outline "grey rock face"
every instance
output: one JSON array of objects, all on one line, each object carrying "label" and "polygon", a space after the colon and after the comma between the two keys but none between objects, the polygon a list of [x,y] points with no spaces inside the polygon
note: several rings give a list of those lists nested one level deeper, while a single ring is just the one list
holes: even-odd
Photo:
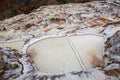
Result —
[{"label": "grey rock face", "polygon": [[117,75],[120,79],[120,31],[118,31],[111,37],[110,37],[106,43],[105,53],[107,54],[104,55],[105,63],[106,66],[104,70],[106,71],[108,75],[115,75],[113,76]]}]

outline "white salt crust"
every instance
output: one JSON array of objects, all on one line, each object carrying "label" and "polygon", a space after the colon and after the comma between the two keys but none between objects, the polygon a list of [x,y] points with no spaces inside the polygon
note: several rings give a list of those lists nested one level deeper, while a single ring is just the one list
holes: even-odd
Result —
[{"label": "white salt crust", "polygon": [[[0,28],[4,27],[8,29],[8,30],[7,34],[5,34],[5,37],[10,37],[6,35],[9,34],[8,33],[12,31],[14,31],[14,34],[10,34],[14,37],[11,39],[6,40],[6,38],[2,37],[1,39],[1,36],[3,36],[4,32],[1,32],[0,35],[0,46],[2,46],[4,48],[3,46],[7,46],[6,47],[9,45],[2,45],[1,44],[3,41],[6,44],[10,42],[11,43],[15,41],[24,40],[30,39],[26,45],[24,42],[24,46],[23,48],[19,50],[20,54],[26,54],[27,47],[31,44],[42,39],[50,37],[64,36],[68,35],[67,36],[86,35],[93,35],[97,36],[99,35],[104,37],[106,42],[106,40],[110,37],[113,36],[114,33],[120,30],[120,24],[117,26],[113,24],[109,25],[106,25],[107,23],[105,25],[99,26],[91,27],[86,23],[100,17],[110,20],[114,23],[115,22],[119,22],[120,20],[120,18],[113,16],[110,15],[113,13],[120,15],[119,5],[117,3],[113,3],[113,1],[109,0],[111,2],[100,2],[96,1],[91,3],[94,8],[89,8],[85,5],[87,5],[90,3],[80,4],[71,4],[56,6],[49,6],[45,8],[40,8],[35,11],[37,12],[33,12],[27,15],[22,14],[12,18],[4,20],[5,21],[0,21],[1,25],[0,25],[1,27]],[[23,69],[24,74],[17,78],[17,80],[26,80],[27,79],[34,80],[38,80],[43,76],[47,75],[48,78],[45,80],[51,80],[51,77],[58,74],[58,75],[65,74],[66,74],[64,78],[64,76],[60,78],[56,78],[56,80],[97,80],[119,80],[119,78],[111,77],[106,76],[103,72],[97,69],[88,69],[87,71],[91,73],[89,77],[87,77],[88,75],[84,73],[86,72],[81,73],[82,76],[74,75],[71,74],[66,72],[62,72],[54,74],[52,73],[47,73],[41,72],[36,69],[35,70],[31,69],[34,67],[35,69],[36,67],[34,63],[32,64],[29,62],[27,62],[28,58],[25,57],[27,56],[25,56],[20,59],[24,67],[24,71]],[[65,12],[66,14],[70,14],[73,16],[68,18],[71,20],[72,24],[71,23],[67,24],[65,24],[63,29],[59,31],[58,29],[57,31],[56,27],[59,25],[54,24],[54,25],[49,22],[51,18],[56,17],[53,15],[57,14],[64,13],[64,9],[59,7],[61,7],[61,6],[65,8]],[[37,25],[38,26],[31,26],[33,27],[28,29],[30,29],[30,32],[21,32],[21,30],[17,32],[14,28],[21,26],[21,28],[27,24],[28,23],[32,24],[33,23]],[[80,20],[77,20],[78,17],[75,17],[75,14],[82,12],[86,12],[87,9],[88,13],[88,15],[85,15],[83,14],[81,15],[87,19]],[[42,28],[45,24],[49,24],[50,27],[52,24],[53,28],[51,29],[56,29],[52,31],[52,30],[47,32],[41,31],[45,29],[43,28]],[[29,76],[34,76],[32,75],[37,75],[37,78],[34,79]],[[23,20],[23,22],[19,22],[19,18]],[[110,12],[109,13],[109,8],[112,8],[112,11]],[[82,22],[79,24],[75,23],[78,21]],[[11,78],[8,80],[16,80],[16,79]],[[32,72],[29,72],[33,70],[36,73]],[[98,11],[97,13],[95,10],[96,8]],[[34,17],[34,19],[29,19],[32,17]],[[36,37],[34,38],[33,39],[33,34]],[[8,47],[5,51],[5,54],[7,49],[9,50]],[[39,21],[42,21],[40,24]],[[20,25],[17,23],[21,23]],[[28,37],[28,34],[29,35],[31,36]],[[11,23],[16,22],[13,24]],[[119,0],[116,1],[119,2]],[[90,13],[92,14],[90,15],[89,15]],[[93,17],[92,18],[92,19],[89,18]],[[68,22],[68,20],[65,21]],[[94,17],[93,15],[94,12]],[[79,26],[77,27],[74,26]],[[61,26],[60,24],[59,26]],[[8,27],[9,25],[9,29]],[[48,29],[47,27],[46,29]],[[27,38],[26,37],[27,34]],[[58,9],[59,8],[61,9]],[[42,9],[42,12],[41,10]],[[51,15],[48,15],[49,14]],[[32,15],[34,16],[31,16]],[[46,16],[47,15],[49,16]],[[99,27],[101,28],[98,28]],[[21,34],[18,34],[19,33]],[[41,37],[42,36],[44,37]]]}]

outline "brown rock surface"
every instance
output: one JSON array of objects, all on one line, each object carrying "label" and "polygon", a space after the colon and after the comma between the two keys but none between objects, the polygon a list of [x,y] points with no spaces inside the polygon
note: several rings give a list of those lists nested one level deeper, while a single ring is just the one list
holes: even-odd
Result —
[{"label": "brown rock surface", "polygon": [[90,0],[0,0],[0,20],[5,20],[3,19],[9,18],[15,16],[19,14],[21,14],[25,13],[25,14],[30,12],[35,9],[41,6],[52,5],[59,4],[63,4],[71,2],[77,2],[78,3],[92,1]]}]

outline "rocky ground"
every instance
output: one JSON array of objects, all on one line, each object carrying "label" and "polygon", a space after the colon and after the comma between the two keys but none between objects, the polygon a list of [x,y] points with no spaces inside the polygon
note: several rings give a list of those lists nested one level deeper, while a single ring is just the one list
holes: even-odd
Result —
[{"label": "rocky ground", "polygon": [[36,9],[41,6],[53,5],[57,4],[55,5],[59,4],[57,5],[61,4],[70,3],[78,3],[92,1],[90,0],[0,0],[0,20],[5,20],[3,19],[9,18],[15,16],[19,14],[26,14],[31,12],[35,9]]},{"label": "rocky ground", "polygon": [[[83,3],[66,4],[62,5],[58,5],[44,6],[40,7],[32,12],[28,14],[24,14],[18,15],[14,17],[0,21],[0,73],[0,80],[34,80],[85,80],[119,80],[120,78],[120,8],[120,4],[119,0],[111,1],[112,0],[108,0],[106,1],[98,1]],[[103,54],[104,64],[105,66],[102,68],[96,68],[84,71],[73,72],[57,74],[51,74],[43,73],[37,70],[36,66],[29,56],[24,53],[23,46],[27,44],[30,40],[34,38],[38,38],[46,36],[50,36],[54,35],[61,36],[69,36],[82,35],[84,34],[101,35],[105,37],[106,41],[105,40],[104,56]]]}]

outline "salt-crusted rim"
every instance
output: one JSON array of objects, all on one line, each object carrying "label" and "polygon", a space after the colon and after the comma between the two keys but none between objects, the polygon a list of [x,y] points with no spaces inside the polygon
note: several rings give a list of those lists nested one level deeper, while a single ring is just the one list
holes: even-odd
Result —
[{"label": "salt-crusted rim", "polygon": [[104,38],[104,41],[108,40],[107,39],[104,35],[100,34],[76,34],[74,35],[70,34],[69,36],[57,35],[47,35],[42,37],[36,38],[31,39],[27,44],[25,44],[21,50],[22,50],[22,54],[26,54],[27,48],[34,43],[40,40],[41,40],[49,38],[62,37],[68,37],[73,36],[77,36],[90,35],[100,36]]}]

